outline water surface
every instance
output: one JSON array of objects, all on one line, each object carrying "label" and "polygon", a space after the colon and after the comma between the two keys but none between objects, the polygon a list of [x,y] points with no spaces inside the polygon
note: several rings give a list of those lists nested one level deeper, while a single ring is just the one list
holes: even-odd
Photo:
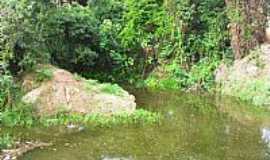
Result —
[{"label": "water surface", "polygon": [[151,125],[140,125],[120,126],[112,128],[94,128],[87,126],[85,130],[81,132],[73,132],[63,128],[35,129],[28,130],[23,129],[15,133],[25,139],[37,139],[39,140],[52,142],[56,145],[45,149],[35,150],[22,157],[22,160],[269,160],[270,145],[270,133],[267,122],[263,122],[259,120],[251,115],[246,115],[242,111],[238,110],[230,112],[228,108],[245,107],[246,104],[241,104],[236,101],[218,99],[212,96],[186,94],[174,92],[158,92],[136,91],[135,93],[138,105],[152,111],[161,113],[163,117],[161,124]]}]

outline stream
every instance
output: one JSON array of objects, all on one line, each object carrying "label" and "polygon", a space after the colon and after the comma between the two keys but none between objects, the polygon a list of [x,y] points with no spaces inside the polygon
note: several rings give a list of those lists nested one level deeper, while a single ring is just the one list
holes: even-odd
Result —
[{"label": "stream", "polygon": [[152,125],[140,125],[120,126],[109,128],[96,128],[86,125],[84,130],[79,132],[75,131],[70,131],[63,127],[39,128],[28,129],[24,128],[19,128],[11,129],[12,134],[23,139],[30,139],[39,140],[45,142],[51,142],[55,145],[42,149],[37,149],[26,154],[21,160],[270,160],[270,121],[261,119],[252,114],[245,113],[244,109],[249,108],[249,105],[229,98],[218,98],[215,96],[173,92],[152,92],[151,91],[134,91],[138,105],[148,110],[161,113],[163,116],[161,123]]}]

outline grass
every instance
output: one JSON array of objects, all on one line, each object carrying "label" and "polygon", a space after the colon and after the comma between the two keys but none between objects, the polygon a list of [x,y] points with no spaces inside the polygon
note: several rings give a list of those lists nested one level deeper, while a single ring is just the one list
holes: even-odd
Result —
[{"label": "grass", "polygon": [[84,84],[86,89],[90,90],[90,91],[97,87],[97,85],[99,85],[98,81],[97,80],[93,80],[89,79],[84,81],[86,82]]},{"label": "grass", "polygon": [[5,135],[1,135],[0,138],[0,151],[3,149],[11,148],[13,146],[14,142],[13,137],[12,137],[8,134],[3,134]]},{"label": "grass", "polygon": [[46,67],[44,67],[40,69],[37,69],[35,73],[36,73],[36,77],[35,81],[38,82],[42,82],[46,81],[51,80],[53,76],[53,72],[52,68]]},{"label": "grass", "polygon": [[259,79],[253,80],[247,80],[239,81],[232,83],[229,87],[221,88],[222,93],[224,94],[233,96],[238,98],[244,101],[250,102],[255,105],[258,106],[268,106],[270,103],[270,83],[267,81],[269,80]]},{"label": "grass", "polygon": [[102,92],[114,95],[121,96],[122,96],[124,92],[122,88],[118,85],[116,84],[104,83],[100,83],[96,80],[87,79],[89,80],[85,80],[85,85],[86,89],[90,91],[97,90],[101,92]]},{"label": "grass", "polygon": [[[221,91],[225,95],[233,96],[243,101],[248,102],[258,107],[264,107],[269,109],[270,101],[270,84],[268,75],[266,74],[267,68],[266,60],[264,56],[260,47],[258,47],[251,51],[251,52],[248,56],[233,66],[226,69],[231,73],[224,75],[227,80],[220,83],[216,91]],[[246,66],[248,68],[242,68]]]},{"label": "grass", "polygon": [[116,84],[104,83],[105,84],[101,84],[101,91],[106,93],[120,96],[123,95],[123,90],[120,86]]},{"label": "grass", "polygon": [[176,79],[169,77],[170,78],[160,79],[157,78],[153,76],[151,77],[149,77],[146,81],[145,79],[145,83],[147,87],[148,88],[158,90],[175,90],[182,89],[182,88],[179,81]]},{"label": "grass", "polygon": [[98,91],[98,86],[100,85],[98,81],[97,80],[87,79],[88,80],[84,80],[84,85],[85,89],[89,91],[89,92]]},{"label": "grass", "polygon": [[214,86],[214,72],[218,66],[220,62],[219,60],[214,60],[205,58],[201,60],[189,69],[184,68],[176,62],[172,62],[171,64],[166,64],[160,67],[157,71],[150,74],[150,75],[145,81],[147,87],[152,89],[173,90],[188,90],[193,89],[191,90],[198,89],[211,90]]},{"label": "grass", "polygon": [[109,116],[105,116],[97,114],[88,115],[70,114],[61,114],[61,113],[55,116],[51,117],[44,117],[40,119],[40,123],[44,126],[49,127],[47,126],[66,125],[71,123],[80,124],[84,124],[99,127],[111,127],[117,125],[139,124],[154,124],[159,122],[161,118],[161,116],[157,113],[150,112],[142,109],[138,109],[140,110],[136,110],[133,114],[122,113],[117,115]]},{"label": "grass", "polygon": [[160,122],[161,116],[157,113],[150,112],[142,109],[137,109],[134,113],[130,114],[126,113],[122,113],[117,115],[107,116],[96,114],[87,115],[73,114],[60,113],[54,116],[46,117],[35,117],[31,108],[31,106],[20,105],[20,106],[13,109],[7,109],[1,112],[0,113],[0,125],[10,127],[21,126],[25,127],[44,126],[46,127],[58,125],[66,125],[70,123],[78,123],[89,124],[89,125],[102,127],[107,126],[107,127],[116,125],[133,124],[151,124]]},{"label": "grass", "polygon": [[72,74],[74,75],[74,79],[78,81],[81,81],[85,79],[78,74],[76,73]]},{"label": "grass", "polygon": [[36,121],[36,117],[33,116],[33,111],[32,106],[27,105],[22,103],[18,103],[17,105],[12,108],[8,108],[2,111],[0,111],[0,125],[7,126],[7,127],[22,126],[30,126],[34,125],[35,121]]}]

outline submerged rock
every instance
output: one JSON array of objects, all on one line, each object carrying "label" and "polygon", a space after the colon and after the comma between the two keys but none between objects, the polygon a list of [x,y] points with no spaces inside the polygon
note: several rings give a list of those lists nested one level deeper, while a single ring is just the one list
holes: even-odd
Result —
[{"label": "submerged rock", "polygon": [[[69,113],[94,114],[100,114],[107,115],[118,114],[123,112],[128,113],[134,112],[136,108],[135,97],[116,85],[98,83],[97,81],[91,80],[87,80],[78,76],[72,74],[68,71],[51,66],[41,66],[38,72],[26,74],[26,76],[24,76],[23,87],[28,93],[21,99],[26,103],[32,104],[37,115],[54,115],[60,112]],[[49,74],[51,71],[51,75]]]}]

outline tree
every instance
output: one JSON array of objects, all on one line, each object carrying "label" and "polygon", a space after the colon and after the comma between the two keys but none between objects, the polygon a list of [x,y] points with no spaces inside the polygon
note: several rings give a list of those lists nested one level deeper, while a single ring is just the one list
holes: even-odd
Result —
[{"label": "tree", "polygon": [[234,54],[235,59],[240,59],[247,55],[250,49],[252,49],[257,46],[264,41],[265,34],[265,30],[267,19],[267,0],[225,0],[228,10],[228,16],[230,19],[230,23],[229,28],[231,35],[231,44]]}]

